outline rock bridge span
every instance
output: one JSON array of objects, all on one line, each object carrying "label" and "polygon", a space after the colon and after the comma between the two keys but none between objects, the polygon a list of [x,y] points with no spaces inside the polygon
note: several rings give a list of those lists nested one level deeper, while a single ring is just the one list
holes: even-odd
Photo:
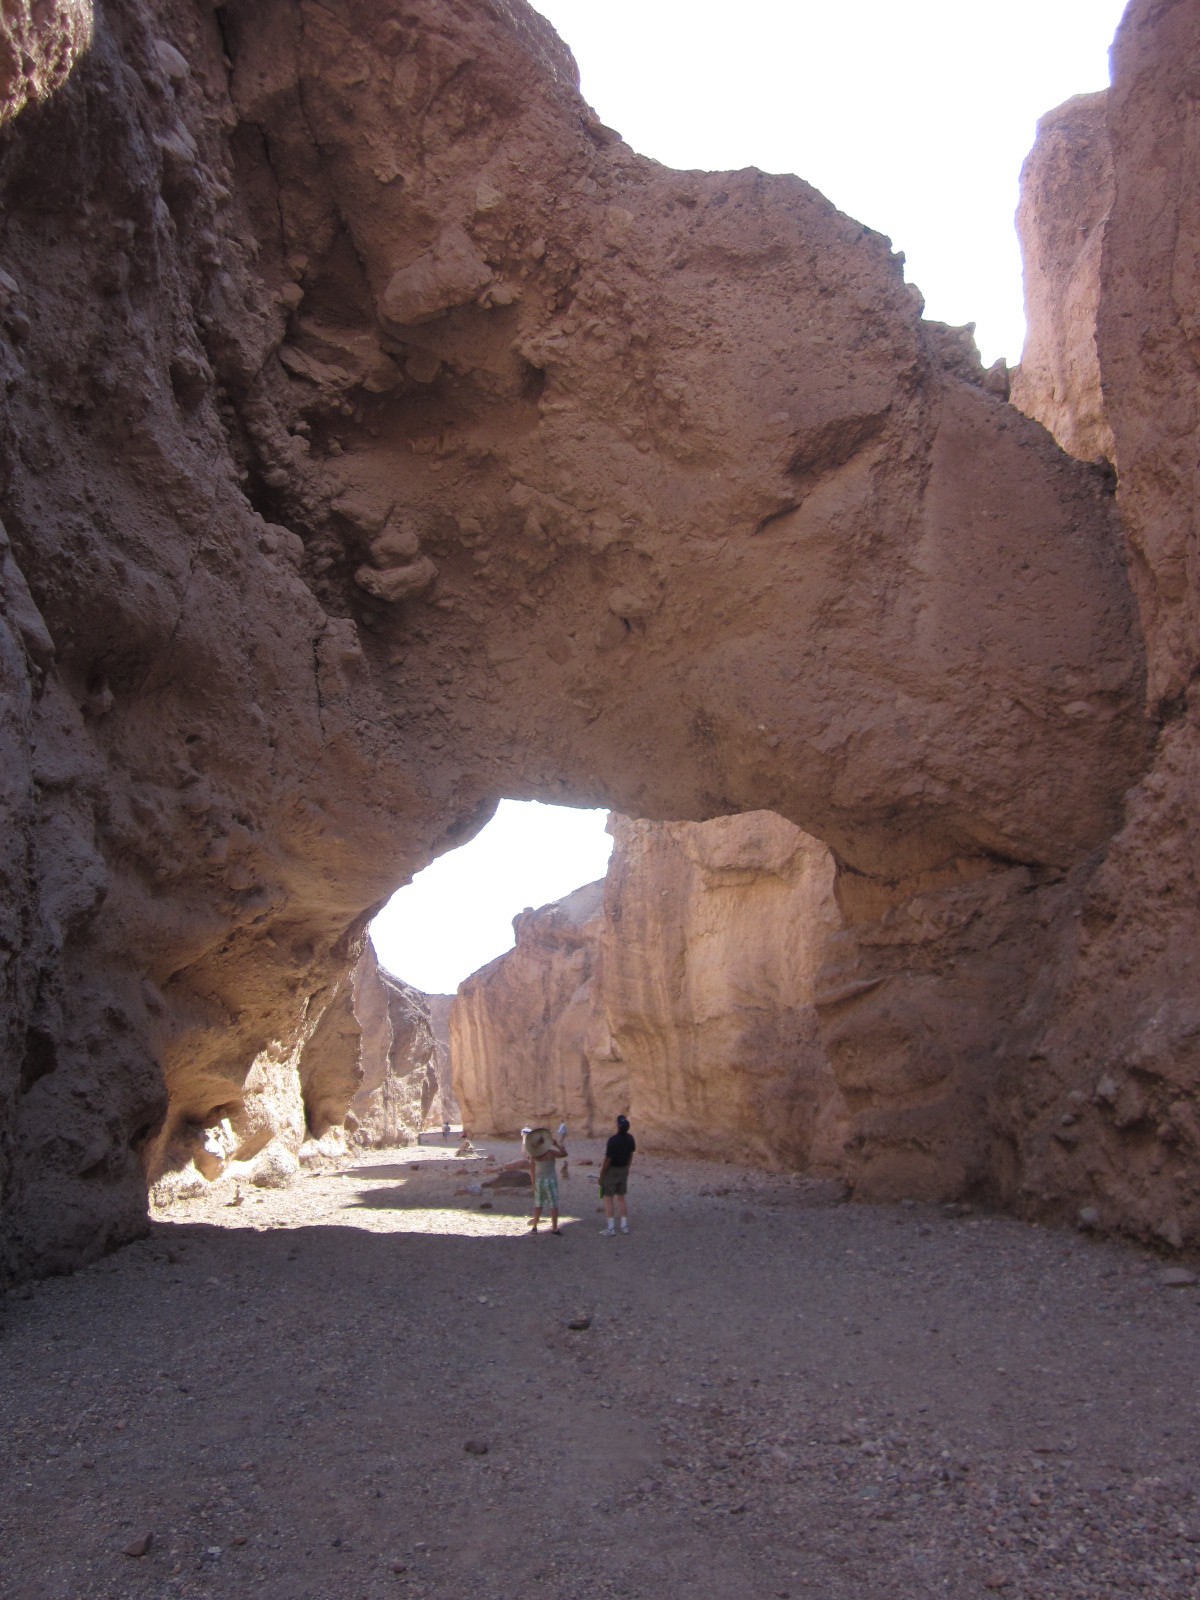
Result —
[{"label": "rock bridge span", "polygon": [[[956,1149],[949,1182],[1016,1191],[1015,1136],[986,1127],[985,1100],[1035,1025],[1002,1021],[1047,936],[1077,905],[1079,875],[1120,825],[1122,797],[1149,761],[1142,644],[1110,474],[1069,458],[1007,402],[960,332],[928,323],[890,245],[792,177],[671,172],[631,152],[581,101],[570,55],[523,4],[420,0],[383,13],[367,0],[97,6],[87,37],[72,6],[57,9],[80,54],[0,135],[5,224],[0,303],[4,457],[4,1015],[0,1169],[10,1270],[67,1266],[141,1226],[145,1163],[163,1164],[216,1108],[235,1106],[251,1062],[294,1060],[351,965],[369,912],[405,877],[476,829],[501,794],[611,806],[633,816],[692,818],[770,807],[834,849],[851,937],[831,978],[850,1055],[953,1012],[970,1073],[933,1096],[908,1068],[867,1106],[858,1161],[865,1191],[891,1181],[876,1148]],[[888,977],[887,1000],[852,1004],[866,971]]]}]

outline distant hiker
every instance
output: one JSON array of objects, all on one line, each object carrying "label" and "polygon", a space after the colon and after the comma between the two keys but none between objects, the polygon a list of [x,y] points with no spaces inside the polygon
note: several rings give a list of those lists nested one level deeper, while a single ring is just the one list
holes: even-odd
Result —
[{"label": "distant hiker", "polygon": [[557,1142],[564,1152],[561,1176],[564,1180],[569,1179],[569,1160],[566,1155],[566,1143],[568,1128],[565,1120],[560,1123],[557,1132]]},{"label": "distant hiker", "polygon": [[451,1126],[448,1120],[444,1120],[442,1127],[442,1135],[443,1143],[448,1142],[451,1134]]},{"label": "distant hiker", "polygon": [[552,1234],[559,1235],[559,1204],[556,1161],[566,1158],[566,1153],[556,1141],[547,1127],[523,1129],[523,1146],[528,1160],[533,1193],[533,1211],[529,1226],[534,1232],[538,1231],[543,1207],[550,1209]]},{"label": "distant hiker", "polygon": [[623,1114],[617,1118],[617,1132],[608,1139],[599,1177],[600,1193],[603,1198],[606,1216],[605,1236],[615,1236],[614,1201],[620,1220],[620,1230],[624,1235],[629,1233],[626,1196],[629,1170],[637,1144],[629,1131],[629,1121]]}]

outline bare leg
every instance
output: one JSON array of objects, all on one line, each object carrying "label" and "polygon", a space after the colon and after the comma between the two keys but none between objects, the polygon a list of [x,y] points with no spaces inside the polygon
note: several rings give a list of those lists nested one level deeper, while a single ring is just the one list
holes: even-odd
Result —
[{"label": "bare leg", "polygon": [[551,1209],[551,1233],[559,1233],[559,1213],[557,1207]]},{"label": "bare leg", "polygon": [[533,1231],[537,1231],[540,1223],[541,1215],[541,1210],[540,1206],[534,1209],[529,1225]]}]

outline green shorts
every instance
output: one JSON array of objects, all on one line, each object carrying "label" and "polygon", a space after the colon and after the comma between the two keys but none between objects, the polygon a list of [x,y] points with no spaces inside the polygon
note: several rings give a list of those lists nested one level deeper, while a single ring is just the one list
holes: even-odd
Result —
[{"label": "green shorts", "polygon": [[558,1184],[556,1177],[539,1177],[536,1181],[534,1189],[534,1209],[548,1208],[552,1210],[557,1210],[559,1205]]},{"label": "green shorts", "polygon": [[600,1192],[603,1197],[626,1196],[629,1171],[629,1166],[620,1167],[610,1166],[600,1180]]}]

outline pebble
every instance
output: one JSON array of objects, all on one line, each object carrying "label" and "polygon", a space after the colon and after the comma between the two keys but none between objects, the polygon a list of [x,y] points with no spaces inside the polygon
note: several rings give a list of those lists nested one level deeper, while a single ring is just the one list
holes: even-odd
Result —
[{"label": "pebble", "polygon": [[152,1541],[152,1534],[148,1532],[131,1541],[123,1547],[123,1552],[127,1557],[136,1558],[144,1557],[149,1551]]},{"label": "pebble", "polygon": [[1160,1282],[1164,1287],[1173,1288],[1191,1287],[1196,1285],[1200,1280],[1195,1272],[1183,1268],[1173,1267],[1164,1270],[1160,1276]]},{"label": "pebble", "polygon": [[473,1455],[482,1456],[489,1453],[489,1446],[486,1441],[478,1439],[468,1439],[464,1445],[465,1452]]}]

